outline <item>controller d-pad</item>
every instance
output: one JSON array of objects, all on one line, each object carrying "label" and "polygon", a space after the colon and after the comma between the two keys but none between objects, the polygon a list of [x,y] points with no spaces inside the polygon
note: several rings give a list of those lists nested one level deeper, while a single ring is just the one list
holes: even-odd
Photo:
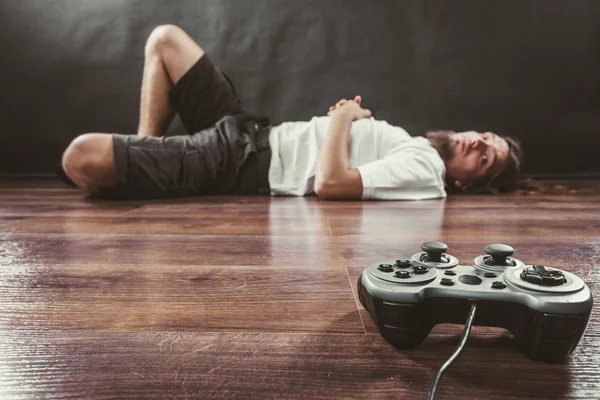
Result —
[{"label": "controller d-pad", "polygon": [[429,270],[429,269],[423,266],[414,266],[413,269],[413,273],[418,274],[424,274],[428,272]]},{"label": "controller d-pad", "polygon": [[380,271],[385,272],[393,272],[394,270],[393,266],[390,264],[380,264],[378,268]]},{"label": "controller d-pad", "polygon": [[462,283],[470,285],[478,285],[482,283],[482,279],[474,275],[463,275],[459,277],[459,281]]},{"label": "controller d-pad", "polygon": [[561,271],[548,269],[544,266],[537,265],[530,267],[524,269],[521,274],[521,279],[533,284],[544,286],[558,286],[566,283],[566,279],[564,275]]},{"label": "controller d-pad", "polygon": [[409,271],[405,270],[400,270],[395,272],[395,277],[405,279],[410,277],[411,275]]}]

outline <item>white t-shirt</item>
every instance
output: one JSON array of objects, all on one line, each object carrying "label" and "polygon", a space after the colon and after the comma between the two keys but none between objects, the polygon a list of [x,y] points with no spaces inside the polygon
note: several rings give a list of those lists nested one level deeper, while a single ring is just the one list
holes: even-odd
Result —
[{"label": "white t-shirt", "polygon": [[[380,121],[370,118],[356,121],[352,123],[349,140],[350,167],[359,169],[363,184],[363,199],[410,200],[417,200],[446,197],[444,178],[445,170],[444,163],[436,150],[425,137],[412,137],[402,128],[393,126],[384,121]],[[315,117],[307,122],[288,122],[272,128],[269,137],[272,154],[269,172],[269,182],[272,195],[294,195],[301,196],[314,193],[314,183],[319,154],[328,130],[330,117]]]}]

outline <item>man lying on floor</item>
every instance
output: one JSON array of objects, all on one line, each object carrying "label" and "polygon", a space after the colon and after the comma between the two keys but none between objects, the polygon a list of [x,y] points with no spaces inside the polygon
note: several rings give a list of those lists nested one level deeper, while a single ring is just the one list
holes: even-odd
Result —
[{"label": "man lying on floor", "polygon": [[[124,199],[136,199],[218,194],[241,194],[263,192],[279,195],[315,195],[327,199],[369,199],[414,200],[446,197],[446,191],[474,192],[483,189],[502,192],[513,190],[519,176],[521,152],[516,140],[490,133],[439,131],[428,133],[426,137],[411,137],[403,129],[372,118],[370,111],[361,107],[361,98],[343,99],[329,109],[328,116],[316,117],[308,122],[288,122],[272,128],[266,119],[246,114],[230,80],[215,66],[201,48],[180,28],[166,24],[155,29],[146,43],[138,135],[89,133],[77,137],[64,152],[61,166],[73,182],[90,193]],[[176,111],[190,135],[162,137]]]}]

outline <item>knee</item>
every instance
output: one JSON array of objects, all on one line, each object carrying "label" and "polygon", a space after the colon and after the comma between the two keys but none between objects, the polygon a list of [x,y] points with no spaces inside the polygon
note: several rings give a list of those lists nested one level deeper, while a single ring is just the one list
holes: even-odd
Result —
[{"label": "knee", "polygon": [[174,25],[162,25],[155,27],[148,38],[145,47],[145,53],[146,57],[162,53],[166,49],[175,45],[179,37],[185,33],[182,29]]},{"label": "knee", "polygon": [[72,141],[63,154],[62,161],[62,167],[66,174],[80,187],[84,189],[89,190],[96,186],[95,177],[99,174],[96,172],[106,170],[105,159],[101,153],[103,150],[97,144],[98,134],[87,133],[79,136]]}]

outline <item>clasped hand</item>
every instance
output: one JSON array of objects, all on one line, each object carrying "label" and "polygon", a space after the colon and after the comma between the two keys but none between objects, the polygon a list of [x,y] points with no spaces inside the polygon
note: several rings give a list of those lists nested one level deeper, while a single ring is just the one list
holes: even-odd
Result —
[{"label": "clasped hand", "polygon": [[367,118],[371,117],[371,110],[362,108],[361,105],[362,100],[361,96],[355,96],[354,100],[343,99],[339,100],[335,105],[329,108],[327,115],[332,116],[338,113],[343,113],[347,115],[352,118],[352,122],[363,118]]}]

